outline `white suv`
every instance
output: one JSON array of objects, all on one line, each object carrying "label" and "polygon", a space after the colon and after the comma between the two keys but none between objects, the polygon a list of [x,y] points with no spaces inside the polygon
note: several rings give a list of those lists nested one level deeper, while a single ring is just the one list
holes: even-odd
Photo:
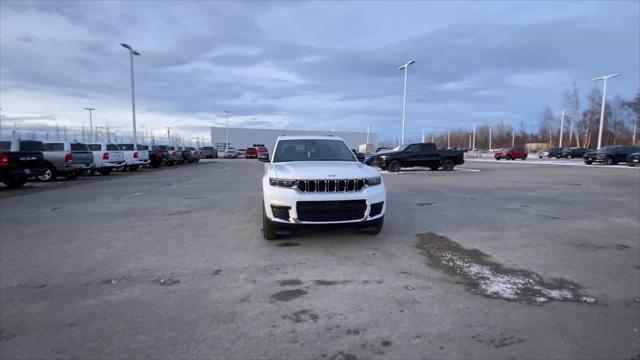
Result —
[{"label": "white suv", "polygon": [[381,177],[375,169],[360,163],[342,139],[332,136],[280,136],[277,140],[271,159],[265,159],[265,174],[263,178],[263,235],[266,240],[276,239],[278,228],[294,227],[309,224],[347,224],[377,234],[381,231],[386,207],[386,191]]}]

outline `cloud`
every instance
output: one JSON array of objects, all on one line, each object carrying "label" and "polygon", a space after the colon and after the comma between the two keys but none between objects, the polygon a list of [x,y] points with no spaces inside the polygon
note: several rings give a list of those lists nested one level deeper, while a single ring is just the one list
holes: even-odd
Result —
[{"label": "cloud", "polygon": [[[612,68],[623,74],[611,90],[628,98],[637,90],[640,59],[639,3],[528,2],[524,4],[407,2],[400,5],[380,2],[329,3],[325,2],[71,2],[22,2],[0,1],[0,105],[8,117],[27,112],[40,116],[54,114],[61,123],[78,128],[86,118],[83,106],[98,107],[98,121],[129,131],[130,108],[129,57],[119,44],[126,41],[143,54],[134,59],[137,108],[154,110],[141,116],[141,124],[160,131],[167,125],[179,131],[206,136],[205,128],[225,110],[232,110],[237,126],[292,127],[299,128],[361,130],[371,123],[383,139],[398,132],[402,101],[402,73],[396,68],[410,57],[418,60],[409,70],[407,101],[407,128],[414,133],[426,125],[433,128],[466,127],[478,121],[537,119],[543,106],[561,107],[563,91],[575,80],[585,93],[594,85],[590,79]],[[595,21],[605,14],[618,14],[615,22]]]}]

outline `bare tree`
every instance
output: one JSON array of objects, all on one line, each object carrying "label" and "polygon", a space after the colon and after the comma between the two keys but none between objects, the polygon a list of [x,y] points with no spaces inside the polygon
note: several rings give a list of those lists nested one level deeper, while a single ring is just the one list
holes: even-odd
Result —
[{"label": "bare tree", "polygon": [[579,95],[576,83],[574,80],[573,88],[565,92],[564,100],[565,114],[566,116],[565,121],[569,121],[569,146],[572,146],[572,141],[575,133],[576,146],[580,147],[580,133],[578,125],[578,121],[581,117],[580,110],[580,102]]}]

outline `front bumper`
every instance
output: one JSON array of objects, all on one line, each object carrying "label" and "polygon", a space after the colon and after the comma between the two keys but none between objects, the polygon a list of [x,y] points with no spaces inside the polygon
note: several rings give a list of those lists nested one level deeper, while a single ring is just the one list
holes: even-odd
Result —
[{"label": "front bumper", "polygon": [[0,177],[19,176],[25,176],[29,177],[42,175],[46,172],[47,168],[11,168],[7,169],[3,169],[0,173]]},{"label": "front bumper", "polygon": [[93,163],[81,163],[83,164],[77,163],[72,163],[70,164],[65,164],[64,167],[65,171],[69,171],[76,170],[81,171],[85,170],[89,170],[93,167]]},{"label": "front bumper", "polygon": [[[386,211],[386,192],[384,183],[377,185],[365,187],[362,191],[329,193],[310,193],[300,192],[294,189],[275,187],[270,185],[267,179],[263,179],[263,187],[264,207],[265,213],[269,219],[277,223],[294,225],[297,224],[355,224],[367,221],[378,219],[384,216]],[[311,202],[316,201],[348,201],[350,200],[364,200],[366,203],[366,209],[362,218],[354,220],[328,221],[300,221],[297,210],[297,201]],[[272,210],[272,205],[279,207],[289,207],[289,217],[288,221],[275,217]],[[370,217],[372,205],[381,202],[383,203],[382,209],[379,214]]]},{"label": "front bumper", "polygon": [[597,163],[602,163],[606,162],[607,158],[603,157],[589,156],[584,156],[583,159],[586,163],[587,161]]}]

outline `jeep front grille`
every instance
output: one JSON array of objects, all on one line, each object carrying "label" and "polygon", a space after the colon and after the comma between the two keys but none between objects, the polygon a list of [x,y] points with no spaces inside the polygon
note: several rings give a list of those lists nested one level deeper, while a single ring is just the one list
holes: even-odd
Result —
[{"label": "jeep front grille", "polygon": [[353,192],[362,191],[365,186],[365,179],[333,179],[329,180],[297,180],[297,189],[301,192],[315,193],[348,192]]}]

